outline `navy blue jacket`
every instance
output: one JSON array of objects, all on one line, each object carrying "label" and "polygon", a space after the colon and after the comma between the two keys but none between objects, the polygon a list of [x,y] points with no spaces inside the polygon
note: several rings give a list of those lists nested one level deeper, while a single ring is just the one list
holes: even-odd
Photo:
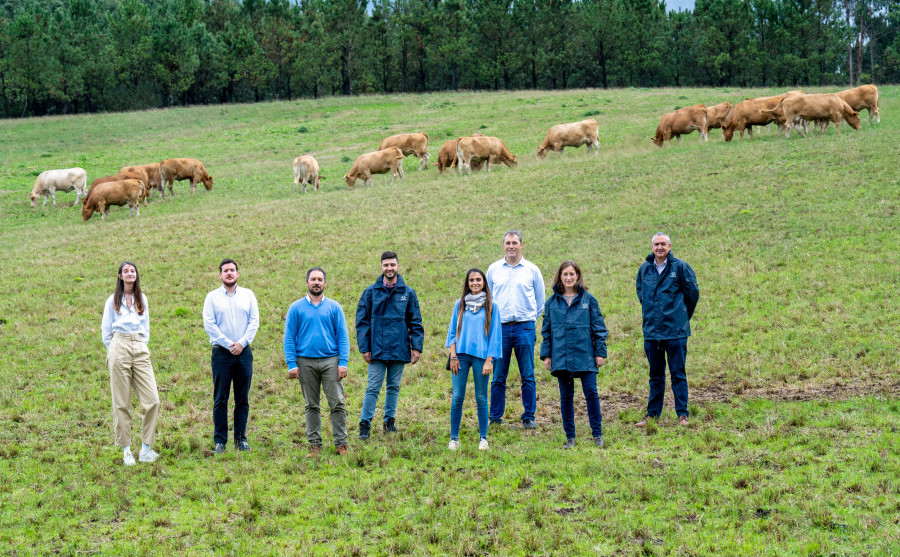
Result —
[{"label": "navy blue jacket", "polygon": [[416,292],[406,285],[399,274],[396,283],[391,289],[383,285],[383,275],[364,291],[359,301],[356,316],[356,331],[358,348],[361,353],[371,352],[371,360],[411,362],[411,349],[422,351],[424,342],[424,330]]},{"label": "navy blue jacket", "polygon": [[662,274],[658,274],[655,265],[655,258],[652,253],[646,258],[646,262],[641,265],[636,278],[636,288],[637,296],[642,305],[643,327],[644,340],[664,340],[686,338],[691,335],[689,322],[699,299],[699,291],[695,274],[688,264],[676,258],[670,250],[667,259],[666,267]]},{"label": "navy blue jacket", "polygon": [[607,357],[606,342],[608,332],[596,298],[581,287],[571,305],[567,304],[560,291],[554,289],[554,295],[547,300],[544,308],[540,354],[540,359],[551,358],[552,373],[555,377],[561,372],[567,372],[576,376],[598,372],[595,357]]}]

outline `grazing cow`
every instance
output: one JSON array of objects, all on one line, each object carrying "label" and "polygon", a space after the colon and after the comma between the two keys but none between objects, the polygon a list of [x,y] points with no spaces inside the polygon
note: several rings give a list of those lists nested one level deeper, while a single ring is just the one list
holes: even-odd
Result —
[{"label": "grazing cow", "polygon": [[[761,112],[774,118],[779,118],[785,122],[785,138],[789,137],[791,127],[796,128],[802,137],[806,135],[798,124],[797,119],[809,121],[823,120],[827,122],[822,130],[823,134],[829,122],[833,122],[839,134],[839,123],[845,119],[852,128],[860,130],[859,113],[851,108],[848,104],[835,94],[805,94],[785,98],[777,108]],[[783,111],[781,115],[777,114],[779,109]]]},{"label": "grazing cow", "polygon": [[465,169],[469,175],[474,167],[477,169],[482,161],[486,164],[489,173],[493,164],[502,163],[512,168],[517,168],[517,159],[499,138],[488,136],[472,136],[461,138],[457,142],[458,171],[461,176]]},{"label": "grazing cow", "polygon": [[302,181],[302,191],[304,194],[308,183],[312,183],[315,191],[319,190],[321,177],[318,163],[314,157],[307,155],[295,157],[293,164],[294,188],[294,193],[297,193],[298,186]]},{"label": "grazing cow", "polygon": [[386,149],[363,154],[357,157],[350,171],[344,177],[349,189],[353,189],[358,179],[363,178],[365,185],[369,185],[373,174],[383,174],[391,171],[391,186],[398,177],[402,180],[404,173],[402,167],[403,153],[399,148],[391,147]]},{"label": "grazing cow", "polygon": [[174,180],[190,180],[190,191],[193,195],[197,183],[202,182],[208,192],[213,187],[213,178],[208,174],[203,165],[199,160],[190,158],[178,158],[174,159],[166,159],[160,162],[160,179],[162,184],[169,189],[170,195],[174,196],[173,187]]},{"label": "grazing cow", "polygon": [[732,104],[728,102],[724,102],[719,104],[707,107],[707,130],[719,128],[723,128],[733,108]]},{"label": "grazing cow", "polygon": [[782,100],[788,97],[803,94],[799,89],[775,96],[754,98],[743,100],[734,107],[723,128],[723,135],[726,142],[731,141],[735,130],[740,131],[740,138],[743,139],[744,131],[747,130],[751,140],[753,137],[752,125],[764,126],[772,122],[779,122],[774,112],[771,116],[760,112],[764,110],[768,111],[776,108]]},{"label": "grazing cow", "polygon": [[145,193],[145,198],[156,189],[162,196],[164,187],[160,177],[160,163],[151,163],[147,164],[123,167],[119,172],[121,174],[132,172],[138,172],[142,169],[146,173],[148,181],[146,182],[147,190]]},{"label": "grazing cow", "polygon": [[549,129],[537,152],[538,160],[546,157],[547,153],[551,150],[561,155],[565,147],[578,147],[586,144],[589,155],[593,148],[598,155],[599,151],[598,124],[594,118],[589,118],[580,122],[555,125]]},{"label": "grazing cow", "polygon": [[424,133],[411,133],[407,134],[398,134],[383,139],[378,150],[383,150],[392,147],[396,147],[400,149],[404,156],[415,155],[420,159],[419,170],[426,168],[430,156],[427,151],[428,143],[428,136]]},{"label": "grazing cow", "polygon": [[141,167],[125,167],[117,175],[98,178],[92,182],[88,195],[89,196],[91,191],[99,184],[107,183],[127,179],[135,179],[141,181],[143,187],[141,197],[146,207],[147,205],[147,197],[149,193],[148,183],[149,179],[145,170]]},{"label": "grazing cow", "polygon": [[879,98],[879,94],[877,86],[870,84],[834,93],[843,100],[854,110],[858,111],[863,108],[867,109],[869,116],[869,124],[872,125],[873,113],[877,122],[880,123],[880,115],[878,106]]},{"label": "grazing cow", "polygon": [[99,212],[103,221],[108,213],[111,205],[130,205],[130,213],[133,217],[136,211],[140,216],[140,201],[143,195],[144,186],[140,180],[134,179],[123,180],[101,183],[91,188],[90,193],[83,204],[82,211],[83,222],[89,220],[95,212]]},{"label": "grazing cow", "polygon": [[[446,168],[452,168],[457,166],[457,150],[456,145],[459,139],[445,141],[441,148],[438,155],[438,162],[433,164],[438,167],[439,173],[442,174]],[[479,162],[473,162],[473,170],[479,170],[483,164],[483,160]],[[471,137],[484,137],[484,134],[472,134]]]},{"label": "grazing cow", "polygon": [[699,131],[701,140],[708,140],[707,111],[705,105],[699,104],[693,106],[681,108],[673,112],[665,114],[660,121],[655,136],[651,139],[656,146],[662,147],[663,143],[669,142],[673,136],[680,144],[680,135],[688,134],[695,130]]},{"label": "grazing cow", "polygon": [[67,169],[48,170],[40,173],[29,196],[32,207],[36,207],[39,198],[43,198],[42,206],[46,206],[47,197],[52,197],[52,205],[56,205],[55,194],[57,190],[64,192],[76,191],[76,198],[73,205],[77,203],[87,192],[87,178],[86,171],[82,168],[76,167]]}]

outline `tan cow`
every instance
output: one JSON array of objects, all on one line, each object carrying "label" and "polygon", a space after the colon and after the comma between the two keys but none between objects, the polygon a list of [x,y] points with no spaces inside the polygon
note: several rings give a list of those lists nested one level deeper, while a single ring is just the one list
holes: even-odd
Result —
[{"label": "tan cow", "polygon": [[174,159],[166,159],[160,162],[160,179],[162,184],[169,189],[170,195],[174,196],[173,187],[174,181],[190,179],[190,191],[193,195],[197,183],[201,181],[207,190],[211,190],[213,183],[213,179],[207,172],[203,165],[199,160],[191,158],[176,158]]},{"label": "tan cow", "polygon": [[55,195],[56,191],[70,192],[74,189],[76,193],[76,198],[73,204],[77,204],[80,199],[87,194],[87,179],[86,172],[83,168],[75,167],[67,169],[49,170],[40,173],[36,180],[32,191],[29,196],[32,207],[36,207],[39,198],[43,198],[42,206],[46,205],[48,197],[52,198],[52,205],[56,204]]},{"label": "tan cow", "polygon": [[297,193],[298,186],[302,181],[302,192],[305,193],[308,183],[312,183],[315,191],[319,190],[321,177],[318,163],[314,157],[307,155],[303,155],[295,158],[293,162],[294,193]]},{"label": "tan cow", "polygon": [[82,207],[82,213],[83,221],[90,220],[94,212],[99,212],[103,221],[108,214],[111,205],[130,205],[130,214],[140,216],[140,201],[143,195],[144,187],[140,180],[132,179],[122,180],[102,183],[92,187]]},{"label": "tan cow", "polygon": [[834,93],[843,100],[854,110],[859,111],[863,108],[867,109],[869,116],[869,124],[872,125],[873,113],[877,122],[880,123],[880,116],[878,104],[879,100],[879,92],[877,86],[870,84]]},{"label": "tan cow", "polygon": [[123,167],[119,172],[121,174],[129,172],[138,172],[142,169],[146,174],[148,179],[147,184],[147,192],[145,192],[145,200],[154,190],[158,191],[162,196],[164,187],[160,177],[160,163],[150,163],[148,164]]},{"label": "tan cow", "polygon": [[[807,136],[796,120],[800,119],[810,121],[822,120],[826,121],[825,128],[821,129],[823,134],[829,122],[833,122],[839,134],[839,123],[845,119],[852,128],[860,130],[859,113],[851,108],[848,104],[835,94],[805,94],[785,98],[776,109],[761,112],[774,118],[781,118],[786,123],[785,138],[789,137],[791,127],[795,127],[802,136]],[[783,115],[778,116],[778,109],[782,110]]]},{"label": "tan cow", "polygon": [[661,119],[655,135],[651,139],[656,146],[661,147],[673,137],[680,143],[680,135],[688,134],[695,130],[699,131],[701,140],[708,140],[707,111],[705,105],[699,104],[693,106],[681,108],[673,112],[665,114]]},{"label": "tan cow", "polygon": [[353,189],[358,179],[363,178],[366,186],[371,183],[373,174],[382,174],[390,172],[392,176],[391,186],[398,177],[402,180],[404,173],[402,167],[403,153],[399,148],[391,147],[386,149],[363,154],[357,157],[350,171],[344,175],[348,188]]},{"label": "tan cow", "polygon": [[719,104],[707,107],[707,126],[708,130],[711,129],[723,128],[733,108],[732,104],[728,102],[724,102]]},{"label": "tan cow", "polygon": [[415,155],[420,159],[419,170],[426,168],[430,156],[427,151],[428,143],[428,134],[416,132],[418,133],[399,134],[388,137],[382,140],[379,150],[383,150],[392,147],[396,147],[400,149],[404,156]]},{"label": "tan cow", "polygon": [[[780,95],[745,99],[739,103],[733,108],[729,117],[722,129],[725,142],[731,141],[735,130],[740,131],[740,138],[743,139],[744,131],[747,129],[750,139],[754,138],[752,125],[764,126],[772,122],[778,122],[777,113],[763,115],[760,111],[776,109],[781,101],[788,97],[803,94],[801,90],[794,90]],[[782,129],[781,123],[778,130]]]},{"label": "tan cow", "polygon": [[550,150],[561,155],[565,147],[578,147],[585,144],[589,155],[595,149],[595,154],[599,154],[599,146],[598,123],[592,117],[579,122],[555,125],[549,129],[537,152],[537,159],[544,159]]},{"label": "tan cow", "polygon": [[[438,167],[439,173],[443,175],[444,169],[457,167],[457,150],[456,145],[459,138],[453,140],[449,140],[444,143],[441,148],[438,155],[438,162],[432,164]],[[473,169],[479,171],[484,161],[479,162],[473,162]],[[484,137],[484,134],[473,134],[469,137]]]},{"label": "tan cow", "polygon": [[99,178],[93,181],[89,193],[99,184],[107,183],[127,179],[136,179],[141,181],[143,187],[141,197],[146,207],[147,205],[147,198],[149,194],[149,189],[148,184],[149,180],[146,172],[140,167],[126,167],[116,175]]},{"label": "tan cow", "polygon": [[477,168],[482,160],[485,164],[489,173],[493,164],[502,163],[512,168],[517,168],[517,159],[499,138],[490,136],[471,136],[462,138],[457,141],[458,172],[461,176],[464,170],[470,175],[473,167]]}]

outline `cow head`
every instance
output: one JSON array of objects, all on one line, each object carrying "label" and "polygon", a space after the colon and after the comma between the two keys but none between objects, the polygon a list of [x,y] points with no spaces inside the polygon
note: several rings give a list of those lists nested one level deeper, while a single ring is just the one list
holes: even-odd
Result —
[{"label": "cow head", "polygon": [[84,203],[82,209],[82,216],[84,222],[90,220],[94,212],[94,207],[93,203]]},{"label": "cow head", "polygon": [[860,128],[860,123],[859,112],[854,110],[846,115],[845,119],[850,126],[857,130],[861,129]]},{"label": "cow head", "polygon": [[348,188],[352,190],[355,184],[356,180],[356,178],[350,178],[346,173],[343,177],[345,180],[347,184]]},{"label": "cow head", "polygon": [[662,147],[663,145],[663,140],[661,135],[656,135],[658,136],[651,137],[651,141],[658,147]]},{"label": "cow head", "polygon": [[544,147],[540,147],[537,152],[537,157],[540,161],[541,160],[545,158],[548,152],[548,149]]},{"label": "cow head", "polygon": [[41,196],[33,192],[29,195],[31,206],[33,208],[37,207],[39,197]]},{"label": "cow head", "polygon": [[206,174],[204,174],[204,175],[201,179],[201,181],[205,187],[207,191],[211,190],[213,186],[213,179],[210,175]]},{"label": "cow head", "polygon": [[734,124],[729,123],[722,127],[723,135],[725,142],[729,142],[732,140],[735,128]]},{"label": "cow head", "polygon": [[515,155],[510,155],[510,156],[507,160],[507,165],[513,168],[517,168],[517,159]]}]

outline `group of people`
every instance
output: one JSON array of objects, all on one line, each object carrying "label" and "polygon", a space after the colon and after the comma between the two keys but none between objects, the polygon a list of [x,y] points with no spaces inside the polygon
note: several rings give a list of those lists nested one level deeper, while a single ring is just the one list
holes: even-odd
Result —
[{"label": "group of people", "polygon": [[[490,265],[486,273],[474,267],[466,272],[460,297],[454,304],[445,345],[449,350],[446,368],[451,374],[450,450],[458,450],[461,417],[470,371],[473,379],[479,429],[479,449],[488,450],[488,426],[502,423],[505,416],[506,384],[513,352],[520,372],[523,413],[520,418],[525,429],[535,429],[536,393],[534,365],[537,319],[542,316],[540,359],[559,384],[560,408],[567,450],[575,447],[574,380],[580,378],[594,444],[603,447],[602,422],[596,376],[607,359],[607,331],[597,299],[586,289],[580,266],[570,259],[561,263],[553,278],[551,296],[546,298],[543,277],[537,266],[523,258],[523,234],[513,229],[503,236],[504,257]],[[349,451],[343,380],[348,375],[349,333],[341,304],[325,296],[327,272],[319,266],[306,272],[307,294],[290,305],[285,320],[283,346],[288,378],[299,382],[305,401],[306,433],[310,459],[322,454],[321,393],[328,399],[334,446],[341,456]],[[368,381],[361,410],[358,439],[369,439],[380,390],[385,386],[383,433],[396,432],[395,418],[404,367],[419,361],[424,345],[424,330],[416,292],[401,278],[397,253],[388,250],[381,255],[381,276],[360,295],[355,322],[358,349],[367,365]],[[700,295],[692,268],[672,254],[670,237],[658,232],[651,240],[652,252],[641,266],[636,279],[636,293],[642,305],[644,344],[650,371],[650,392],[646,416],[634,426],[643,427],[662,413],[666,368],[668,364],[679,425],[688,424],[685,359],[691,319]],[[144,412],[139,462],[153,462],[160,456],[152,449],[159,409],[159,398],[147,347],[149,339],[149,311],[135,264],[125,261],[119,267],[115,291],[106,302],[101,329],[110,375],[115,443],[122,448],[124,465],[137,463],[131,451],[131,389],[135,391]],[[236,451],[251,451],[246,432],[253,367],[252,344],[259,326],[258,304],[253,291],[238,286],[238,264],[227,258],[218,265],[222,286],[206,295],[202,318],[212,349],[214,453],[224,453],[228,439],[228,400],[234,390],[233,438]]]}]

